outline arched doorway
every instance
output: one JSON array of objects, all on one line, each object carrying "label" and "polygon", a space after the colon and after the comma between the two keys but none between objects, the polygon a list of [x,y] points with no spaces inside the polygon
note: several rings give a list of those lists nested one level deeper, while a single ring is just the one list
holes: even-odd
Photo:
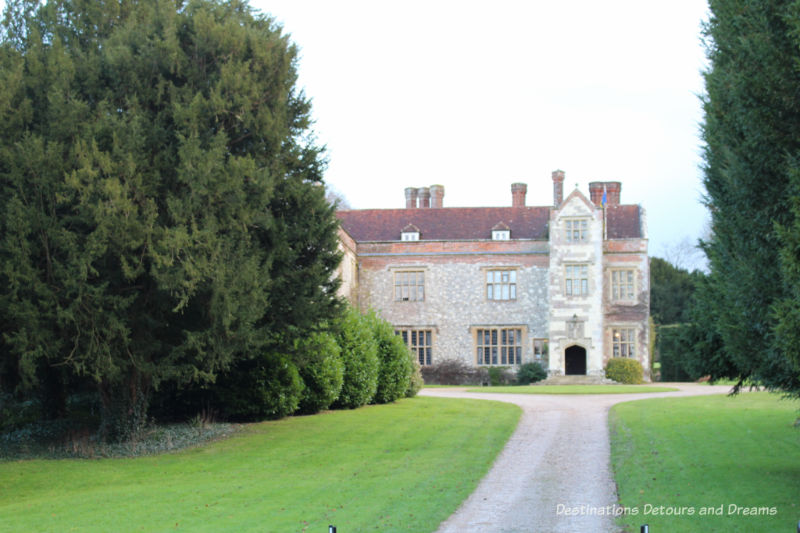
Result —
[{"label": "arched doorway", "polygon": [[569,347],[565,351],[565,375],[586,375],[586,348],[574,345]]}]

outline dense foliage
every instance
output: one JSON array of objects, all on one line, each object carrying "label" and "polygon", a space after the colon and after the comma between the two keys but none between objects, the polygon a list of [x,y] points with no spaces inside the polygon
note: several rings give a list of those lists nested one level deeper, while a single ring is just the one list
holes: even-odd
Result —
[{"label": "dense foliage", "polygon": [[[660,369],[657,374],[662,381],[688,381],[701,377],[689,373],[686,369],[695,352],[689,332],[697,286],[706,276],[700,271],[689,272],[685,269],[677,267],[664,259],[654,257],[650,259],[651,317],[655,324],[654,347],[653,353],[660,364]],[[707,355],[697,353],[702,360]]]},{"label": "dense foliage", "polygon": [[720,340],[705,343],[708,348],[719,348],[705,355],[715,361],[708,366],[713,377],[751,379],[769,387],[800,396],[800,336],[800,299],[800,220],[800,172],[800,22],[798,2],[787,0],[751,1],[743,0],[711,0],[711,15],[706,31],[710,67],[706,75],[705,119],[703,133],[706,144],[704,184],[712,220],[712,236],[704,246],[712,269],[697,310],[704,321],[696,324]]},{"label": "dense foliage", "polygon": [[[338,313],[333,272],[338,262],[335,218],[321,185],[322,155],[309,133],[310,102],[296,89],[296,49],[271,19],[256,14],[241,0],[170,0],[99,2],[88,0],[10,0],[7,4],[0,55],[0,320],[4,333],[0,350],[0,389],[20,395],[49,383],[57,415],[70,391],[94,385],[102,401],[106,432],[111,438],[136,431],[146,421],[150,394],[159,385],[208,382],[232,367],[254,371],[251,380],[275,380],[266,369],[286,369],[279,381],[296,392],[297,372],[291,361],[263,354],[287,353],[293,342]],[[280,412],[293,410],[289,400]]]},{"label": "dense foliage", "polygon": [[425,383],[422,375],[421,366],[416,359],[412,358],[412,371],[410,376],[408,385],[405,392],[405,397],[410,398],[416,396],[418,392],[422,389]]},{"label": "dense foliage", "polygon": [[694,294],[695,279],[702,274],[696,271],[691,273],[685,269],[679,268],[665,260],[657,257],[650,257],[650,313],[657,325],[684,323],[689,320],[689,304]]},{"label": "dense foliage", "polygon": [[277,352],[268,352],[257,357],[253,357],[238,363],[229,371],[223,374],[213,388],[218,398],[217,404],[229,418],[239,421],[256,421],[266,419],[278,419],[294,413],[298,409],[304,388],[304,383],[294,363],[288,355]]},{"label": "dense foliage", "polygon": [[628,384],[639,384],[643,382],[643,368],[641,364],[638,360],[627,358],[610,358],[605,369],[605,374],[606,378],[613,380],[619,383]]},{"label": "dense foliage", "polygon": [[540,363],[535,362],[523,363],[518,369],[516,375],[518,384],[525,385],[541,381],[547,378],[547,372]]},{"label": "dense foliage", "polygon": [[687,324],[671,324],[658,327],[656,344],[660,365],[659,375],[660,381],[675,382],[692,381],[701,376],[693,376],[688,373],[686,368],[691,357],[691,347],[684,343],[687,336],[685,329],[691,327]]},{"label": "dense foliage", "polygon": [[299,412],[303,414],[312,414],[328,408],[338,397],[343,384],[344,366],[340,356],[341,351],[332,333],[318,332],[304,339],[298,339],[295,343],[293,359],[296,363],[304,385],[304,389],[299,406]]},{"label": "dense foliage", "polygon": [[421,372],[424,382],[428,384],[451,385],[480,385],[489,383],[489,376],[487,367],[476,367],[468,364],[460,359],[443,359],[432,364],[422,367]]},{"label": "dense foliage", "polygon": [[412,361],[412,354],[400,336],[395,334],[392,325],[381,319],[372,312],[369,316],[372,333],[377,344],[377,354],[379,362],[379,367],[376,392],[372,402],[380,404],[392,402],[405,396],[408,389],[414,368]]},{"label": "dense foliage", "polygon": [[344,366],[343,384],[338,398],[334,404],[335,408],[353,409],[368,404],[373,400],[377,389],[379,368],[380,364],[378,357],[378,343],[373,335],[372,322],[374,317],[363,315],[353,308],[349,308],[341,321],[338,331],[337,340],[341,350],[341,356]]}]

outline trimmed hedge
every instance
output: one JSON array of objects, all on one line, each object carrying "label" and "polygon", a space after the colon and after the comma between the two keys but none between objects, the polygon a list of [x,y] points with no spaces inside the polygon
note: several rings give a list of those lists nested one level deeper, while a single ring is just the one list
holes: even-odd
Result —
[{"label": "trimmed hedge", "polygon": [[379,368],[378,351],[378,344],[373,336],[370,320],[353,308],[349,307],[339,325],[337,340],[341,350],[341,358],[344,364],[343,384],[339,397],[333,404],[334,408],[352,409],[368,404],[373,400],[377,389]]},{"label": "trimmed hedge", "polygon": [[377,344],[377,352],[379,363],[379,368],[376,391],[372,402],[379,404],[392,402],[403,397],[408,389],[413,368],[411,352],[401,338],[395,334],[393,326],[378,316],[374,311],[370,311],[366,316]]},{"label": "trimmed hedge", "polygon": [[278,419],[295,412],[299,404],[304,386],[296,367],[289,357],[283,354],[269,352],[264,355],[242,363],[221,378],[217,385],[216,390],[225,414],[236,420],[251,420]]},{"label": "trimmed hedge", "polygon": [[306,338],[295,341],[294,348],[295,353],[294,359],[305,387],[299,403],[298,411],[303,414],[313,414],[328,408],[339,396],[343,384],[344,366],[340,356],[341,350],[332,334],[325,332],[317,332]]},{"label": "trimmed hedge", "polygon": [[408,398],[415,397],[425,384],[421,371],[421,367],[418,362],[412,356],[412,372],[410,377],[408,386],[404,395]]},{"label": "trimmed hedge", "polygon": [[613,358],[608,361],[605,371],[606,377],[620,383],[627,384],[639,384],[643,382],[643,369],[641,364],[638,360],[627,358]]}]

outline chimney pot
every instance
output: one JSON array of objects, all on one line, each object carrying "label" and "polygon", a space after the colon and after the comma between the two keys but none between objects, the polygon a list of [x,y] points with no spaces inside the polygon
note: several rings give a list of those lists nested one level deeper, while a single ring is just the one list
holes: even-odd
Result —
[{"label": "chimney pot", "polygon": [[554,201],[554,207],[558,207],[563,201],[563,184],[565,177],[564,171],[560,170],[556,170],[552,172],[553,187]]},{"label": "chimney pot", "polygon": [[512,197],[512,207],[525,207],[526,203],[527,184],[523,183],[512,183],[511,187]]},{"label": "chimney pot", "polygon": [[419,208],[430,208],[430,198],[431,196],[429,187],[422,187],[417,189],[417,193],[419,201]]},{"label": "chimney pot", "polygon": [[443,208],[444,186],[436,184],[438,185],[431,185],[429,189],[430,189],[431,199],[431,208]]},{"label": "chimney pot", "polygon": [[605,182],[607,194],[607,205],[620,205],[621,187],[621,182]]},{"label": "chimney pot", "polygon": [[596,205],[602,207],[602,199],[605,189],[606,197],[606,205],[619,205],[620,201],[621,186],[621,182],[593,182],[589,183],[590,200]]},{"label": "chimney pot", "polygon": [[409,187],[405,189],[406,209],[412,209],[417,208],[417,189],[413,187]]}]

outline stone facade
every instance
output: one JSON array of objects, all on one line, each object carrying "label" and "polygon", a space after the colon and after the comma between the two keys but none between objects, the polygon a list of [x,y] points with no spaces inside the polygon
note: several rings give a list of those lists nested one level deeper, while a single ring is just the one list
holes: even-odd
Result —
[{"label": "stone facade", "polygon": [[554,206],[526,207],[524,184],[512,184],[512,208],[443,208],[443,186],[405,190],[406,209],[343,211],[338,214],[342,224],[342,294],[363,309],[374,308],[401,333],[424,365],[447,359],[460,359],[472,365],[514,366],[529,361],[540,361],[552,375],[571,374],[601,375],[608,358],[615,356],[636,357],[649,372],[649,263],[643,210],[638,206],[618,204],[621,186],[618,182],[590,183],[590,200],[577,189],[562,200],[563,171],[553,172]]}]

